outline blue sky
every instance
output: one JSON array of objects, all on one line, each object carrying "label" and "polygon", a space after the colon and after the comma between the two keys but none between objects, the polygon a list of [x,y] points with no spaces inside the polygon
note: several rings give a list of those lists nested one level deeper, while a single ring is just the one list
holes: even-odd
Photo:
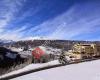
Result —
[{"label": "blue sky", "polygon": [[75,40],[100,40],[100,1],[98,0],[0,0],[0,39],[20,40],[23,39],[29,39],[43,37],[50,39],[56,39]]}]

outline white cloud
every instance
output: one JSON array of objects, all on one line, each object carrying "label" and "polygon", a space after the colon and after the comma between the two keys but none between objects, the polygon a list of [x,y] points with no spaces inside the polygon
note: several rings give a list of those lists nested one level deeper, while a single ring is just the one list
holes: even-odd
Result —
[{"label": "white cloud", "polygon": [[[24,28],[23,27],[20,29],[13,31],[9,32],[8,29],[6,32],[5,29],[10,26],[8,26],[9,24],[15,17],[14,15],[17,14],[18,10],[20,9],[23,4],[24,3],[22,2],[26,0],[16,0],[17,1],[13,0],[15,1],[9,0],[3,0],[0,4],[2,4],[2,6],[0,8],[0,17],[4,18],[2,19],[0,19],[0,38],[3,39],[15,39],[16,40],[20,38],[21,36],[22,35],[19,33],[17,33],[21,31],[21,29],[24,29],[25,27],[24,25]],[[19,34],[20,34],[19,36],[18,34]]]},{"label": "white cloud", "polygon": [[0,34],[0,38],[3,39],[14,40],[18,41],[16,40],[21,40],[24,34],[25,37],[26,33],[22,31],[24,30],[31,24],[25,24],[25,25],[20,27],[20,28],[12,30],[9,30],[4,33]]},{"label": "white cloud", "polygon": [[[76,21],[70,24],[63,24],[58,26],[58,29],[53,32],[50,36],[51,37],[56,38],[60,39],[58,38],[65,39],[73,39],[73,37],[74,37],[81,34],[92,33],[94,32],[95,28],[97,28],[96,25],[100,25],[99,21],[100,23],[100,19],[95,19],[88,22],[88,20],[86,19],[84,20],[82,20]],[[68,28],[67,29],[67,27],[68,27]]]},{"label": "white cloud", "polygon": [[[0,38],[7,39],[11,39],[15,40],[26,39],[40,38],[41,36],[45,37],[49,39],[73,39],[77,36],[83,34],[81,35],[85,35],[89,33],[94,33],[95,30],[98,31],[99,27],[96,26],[99,25],[100,25],[100,18],[98,17],[100,13],[99,9],[98,7],[100,6],[96,7],[93,3],[91,8],[91,4],[88,4],[88,3],[84,5],[84,4],[77,5],[77,4],[72,6],[70,9],[54,18],[48,20],[37,26],[33,26],[33,28],[29,30],[27,31],[29,32],[24,31],[26,32],[22,31],[24,30],[30,26],[31,25],[33,24],[25,24],[24,26],[20,26],[20,28],[13,31],[9,30],[11,31],[4,32],[3,31],[5,28],[10,22],[10,21],[14,19],[14,14],[17,13],[17,12],[22,5],[24,0],[20,0],[12,2],[9,0],[4,0],[9,9],[8,13],[4,14],[5,19],[0,20]],[[24,14],[23,15],[22,17],[18,18],[19,20],[20,21],[24,19],[25,17],[30,16],[31,10],[34,8],[32,8]],[[34,13],[32,15],[36,14],[40,9],[40,7],[41,6],[37,7],[35,11],[33,11]],[[31,34],[27,37],[26,38],[26,34]],[[4,33],[3,35],[2,32]],[[93,8],[94,6],[95,8]],[[91,9],[92,8],[94,9]],[[39,37],[36,37],[37,36]]]},{"label": "white cloud", "polygon": [[[93,33],[94,31],[97,30],[99,27],[97,27],[97,25],[100,25],[100,18],[98,17],[100,12],[97,13],[97,11],[95,10],[97,8],[97,10],[100,9],[98,7],[95,7],[95,4],[94,5],[92,4],[92,8],[94,6],[95,7],[95,9],[92,10],[90,10],[91,9],[91,4],[86,4],[84,5],[85,4],[75,5],[71,7],[70,9],[64,13],[54,18],[56,18],[46,21],[43,23],[35,27],[35,28],[32,29],[32,31],[36,31],[35,34],[37,34],[40,35],[43,34],[43,36],[49,37],[48,38],[54,38],[54,39],[74,39],[74,37],[83,34],[84,35],[88,34],[88,33]],[[85,6],[88,6],[86,12],[84,12],[84,10],[81,12],[81,9],[86,8]],[[93,15],[92,12],[93,12]],[[94,13],[96,13],[94,14]],[[89,14],[87,15],[87,14]],[[78,12],[77,12],[78,11]],[[84,12],[84,13],[83,12]],[[79,15],[78,15],[79,14]],[[37,31],[36,30],[37,30]]]}]

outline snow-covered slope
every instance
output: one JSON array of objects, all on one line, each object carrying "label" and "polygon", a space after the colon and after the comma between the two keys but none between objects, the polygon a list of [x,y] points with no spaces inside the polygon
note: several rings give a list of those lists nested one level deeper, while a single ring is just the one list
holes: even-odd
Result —
[{"label": "snow-covered slope", "polygon": [[13,71],[7,74],[0,76],[0,78],[6,77],[11,75],[18,74],[22,72],[27,71],[34,69],[41,68],[42,67],[49,66],[50,64],[50,66],[54,65],[59,64],[58,60],[56,60],[46,63],[41,63],[35,64],[31,64],[23,68],[16,71]]},{"label": "snow-covered slope", "polygon": [[0,43],[13,43],[15,41],[10,40],[0,39]]},{"label": "snow-covered slope", "polygon": [[[87,62],[76,64],[68,65],[61,67],[54,68],[46,70],[45,70],[38,72],[33,73],[23,76],[13,79],[11,80],[100,80],[100,60],[96,60],[96,61]],[[33,67],[31,66],[30,66],[31,68]]]}]

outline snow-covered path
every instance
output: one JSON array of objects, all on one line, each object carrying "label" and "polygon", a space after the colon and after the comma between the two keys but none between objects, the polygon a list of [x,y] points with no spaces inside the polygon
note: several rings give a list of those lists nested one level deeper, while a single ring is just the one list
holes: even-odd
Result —
[{"label": "snow-covered path", "polygon": [[59,67],[55,68],[42,71],[33,73],[23,76],[13,79],[11,80],[100,80],[100,60],[96,60],[96,61],[87,62],[75,64],[68,65],[61,67]]}]

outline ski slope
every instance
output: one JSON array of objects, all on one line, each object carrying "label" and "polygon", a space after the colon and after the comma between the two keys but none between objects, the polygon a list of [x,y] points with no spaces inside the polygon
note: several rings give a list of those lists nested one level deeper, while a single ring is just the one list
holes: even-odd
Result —
[{"label": "ski slope", "polygon": [[[94,61],[86,62],[75,64],[68,65],[60,67],[50,69],[37,72],[26,75],[12,79],[10,80],[100,80],[100,60],[96,60]],[[48,66],[49,65],[52,65],[58,63],[57,61],[52,61],[54,62],[49,62]],[[24,68],[24,70],[27,69],[32,69],[32,67],[33,63],[32,65],[30,65]],[[48,65],[46,64],[48,63],[44,64],[41,66],[46,65]],[[35,67],[33,66],[34,69],[36,66]],[[19,72],[18,70],[17,72]]]}]

